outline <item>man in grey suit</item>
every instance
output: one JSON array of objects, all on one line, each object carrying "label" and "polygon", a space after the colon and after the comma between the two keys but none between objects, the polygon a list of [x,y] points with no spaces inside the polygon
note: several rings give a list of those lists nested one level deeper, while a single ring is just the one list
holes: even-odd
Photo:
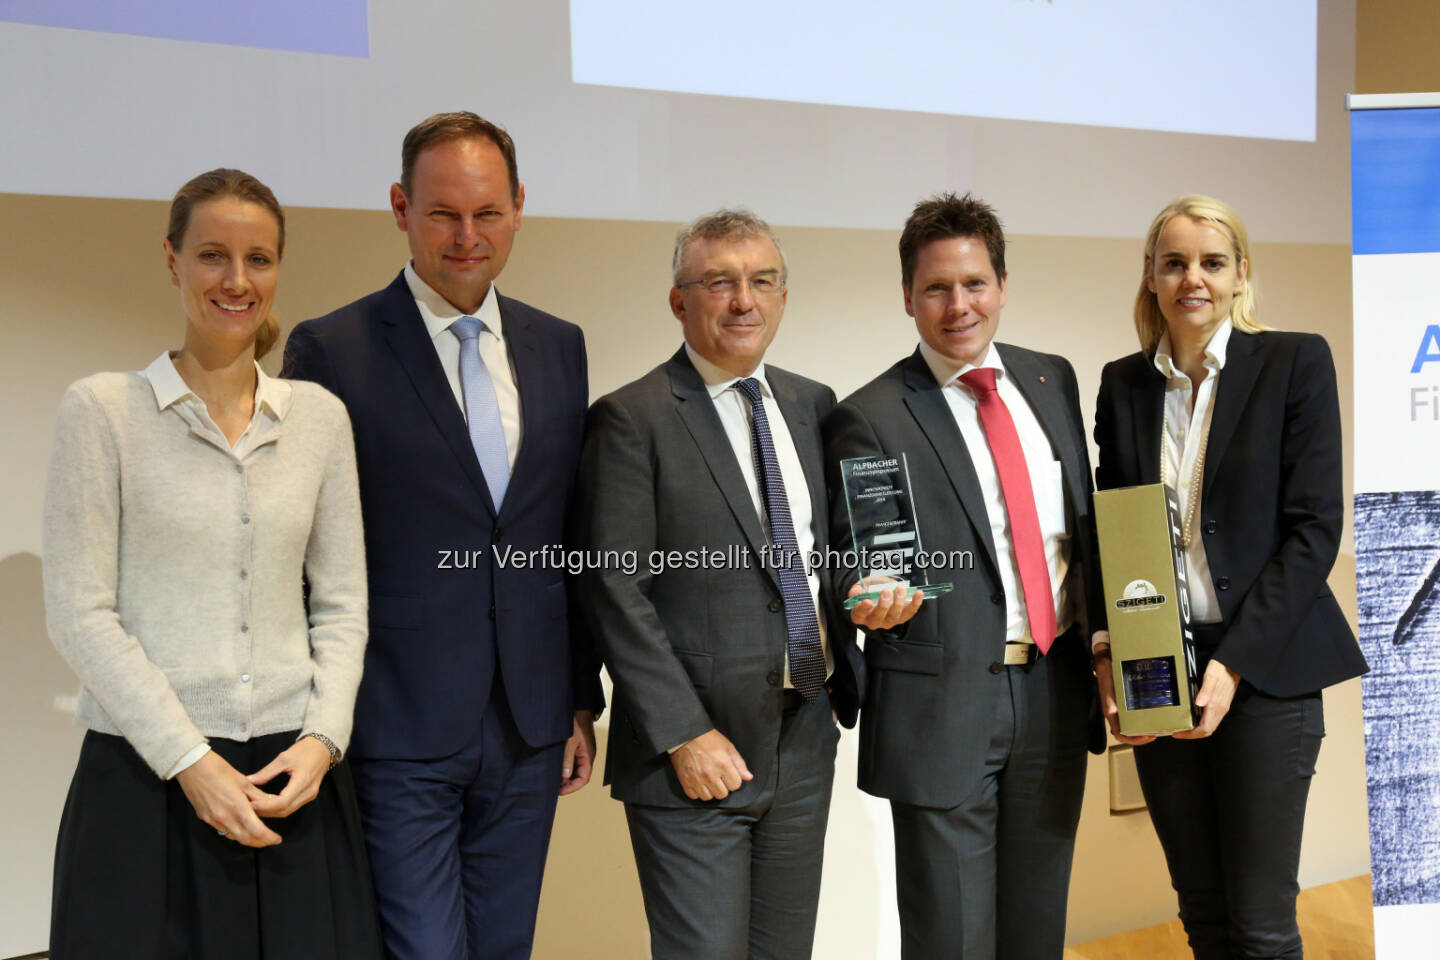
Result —
[{"label": "man in grey suit", "polygon": [[[593,405],[581,467],[581,520],[593,563],[582,580],[582,602],[615,685],[606,773],[614,797],[624,802],[656,958],[801,958],[811,952],[839,723],[852,727],[863,686],[863,666],[823,558],[829,527],[819,424],[835,403],[830,388],[763,363],[787,300],[785,262],[770,227],[748,212],[725,210],[700,218],[680,232],[675,246],[670,308],[681,324],[685,343],[668,361]],[[888,598],[856,607],[859,620],[880,627],[895,624],[911,607]]]},{"label": "man in grey suit", "polygon": [[[1074,373],[1066,359],[993,342],[1006,295],[1005,240],[995,212],[980,200],[948,194],[918,204],[900,237],[903,296],[920,336],[919,348],[837,406],[825,424],[827,466],[836,471],[840,458],[907,455],[914,504],[927,553],[943,561],[930,580],[955,584],[954,593],[931,601],[903,628],[869,634],[864,652],[869,679],[862,717],[859,780],[862,790],[892,800],[903,955],[908,960],[1060,960],[1063,950],[1069,874],[1087,764],[1086,749],[1104,749],[1087,639],[1091,612],[1101,603],[1091,504],[1092,481]],[[833,504],[836,543],[849,536],[844,501]]]}]

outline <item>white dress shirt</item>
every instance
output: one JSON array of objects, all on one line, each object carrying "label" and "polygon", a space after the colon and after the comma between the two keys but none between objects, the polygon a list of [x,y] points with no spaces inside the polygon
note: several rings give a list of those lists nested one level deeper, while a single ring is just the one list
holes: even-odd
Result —
[{"label": "white dress shirt", "polygon": [[[810,489],[790,431],[766,378],[763,362],[750,376],[758,380],[789,505],[799,551],[806,565],[807,582],[816,611],[827,676],[833,672],[834,662],[828,639],[826,622],[818,601],[820,586],[818,575],[809,562],[815,547]],[[734,385],[743,378],[728,374],[696,353],[687,342],[684,350],[704,381],[734,452],[763,529],[768,533],[769,523],[763,494],[760,488],[754,460],[750,403]],[[787,688],[792,686],[787,654],[784,683]]]},{"label": "white dress shirt", "polygon": [[1011,379],[992,342],[982,363],[958,366],[922,341],[919,348],[942,391],[967,447],[982,491],[1006,602],[1006,642],[1033,643],[1010,535],[1008,516],[995,462],[981,423],[977,398],[958,378],[976,367],[994,368],[998,393],[1011,414],[1025,457],[1044,546],[1056,614],[1057,636],[1070,627],[1066,587],[1070,550],[1061,462],[1055,459],[1052,445],[1025,397]]},{"label": "white dress shirt", "polygon": [[[1205,348],[1203,362],[1206,374],[1197,391],[1188,376],[1175,366],[1169,334],[1162,335],[1154,359],[1155,368],[1166,378],[1164,421],[1168,428],[1161,432],[1161,475],[1176,491],[1182,520],[1186,516],[1191,498],[1203,494],[1192,482],[1197,459],[1202,447],[1208,445],[1218,379],[1225,363],[1232,325],[1227,318],[1216,331]],[[1186,553],[1188,592],[1192,621],[1198,623],[1212,623],[1221,621],[1221,611],[1211,576],[1202,536],[1196,535]],[[1199,528],[1200,518],[1197,511],[1195,527]]]},{"label": "white dress shirt", "polygon": [[[484,325],[476,344],[494,386],[506,442],[509,464],[513,471],[521,440],[521,409],[516,375],[504,337],[496,290],[493,283],[479,307],[472,315]],[[452,322],[465,315],[420,278],[411,264],[406,264],[404,275],[462,414],[467,416],[460,374],[460,342],[449,329]]]},{"label": "white dress shirt", "polygon": [[[224,439],[224,433],[213,421],[203,400],[191,390],[175,367],[171,353],[165,351],[142,372],[154,391],[158,409],[163,410],[179,403],[177,413],[189,424],[200,432]],[[290,405],[292,389],[288,382],[267,376],[257,362],[255,368],[257,378],[251,419],[242,435],[229,447],[232,456],[237,462],[241,461],[266,438],[283,417]]]}]

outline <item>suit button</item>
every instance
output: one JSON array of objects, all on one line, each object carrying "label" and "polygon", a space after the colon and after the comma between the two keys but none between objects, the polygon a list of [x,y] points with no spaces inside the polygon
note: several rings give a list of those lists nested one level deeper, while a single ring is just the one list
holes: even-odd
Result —
[{"label": "suit button", "polygon": [[503,535],[502,528],[496,527],[492,533],[492,543],[498,543],[501,539]]},{"label": "suit button", "polygon": [[1230,587],[1230,580],[1228,577],[1222,576],[1215,581],[1216,588],[1220,591],[1227,591]]},{"label": "suit button", "polygon": [[992,604],[999,605],[1003,604],[1004,600],[1004,595],[1001,593],[995,593],[990,596],[990,600]]},{"label": "suit button", "polygon": [[771,686],[779,686],[783,678],[781,672],[777,671],[772,671],[766,675],[766,683]]},{"label": "suit button", "polygon": [[496,609],[492,604],[488,610],[488,616],[489,620],[494,621],[496,618]]},{"label": "suit button", "polygon": [[783,608],[782,602],[778,599],[772,599],[768,605],[768,609],[772,612],[780,612]]},{"label": "suit button", "polygon": [[1203,532],[1208,535],[1212,535],[1216,533],[1218,529],[1218,524],[1213,520],[1207,520],[1203,526]]},{"label": "suit button", "polygon": [[997,661],[991,663],[988,668],[990,673],[995,674],[1000,674],[1005,670],[1004,666],[1001,662]]}]

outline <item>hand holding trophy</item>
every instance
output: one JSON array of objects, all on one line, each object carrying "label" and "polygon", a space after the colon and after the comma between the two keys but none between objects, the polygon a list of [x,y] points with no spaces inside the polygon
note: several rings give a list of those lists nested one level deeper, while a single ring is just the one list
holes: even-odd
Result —
[{"label": "hand holding trophy", "polygon": [[941,596],[953,590],[953,584],[928,582],[928,555],[924,551],[912,498],[905,454],[841,460],[841,475],[852,536],[854,561],[859,577],[858,588],[843,604],[848,611],[867,601],[880,605],[888,594],[892,603],[918,606],[917,593],[924,598]]}]

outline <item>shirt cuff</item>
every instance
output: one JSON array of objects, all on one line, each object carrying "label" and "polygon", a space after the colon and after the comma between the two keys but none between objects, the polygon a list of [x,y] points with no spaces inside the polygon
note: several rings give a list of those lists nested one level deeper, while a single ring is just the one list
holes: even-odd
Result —
[{"label": "shirt cuff", "polygon": [[1093,633],[1091,641],[1091,653],[1093,655],[1097,647],[1102,644],[1109,646],[1110,642],[1110,636],[1108,630],[1100,630]]},{"label": "shirt cuff", "polygon": [[183,755],[169,771],[163,779],[170,780],[197,762],[211,750],[209,743],[201,743]]}]

